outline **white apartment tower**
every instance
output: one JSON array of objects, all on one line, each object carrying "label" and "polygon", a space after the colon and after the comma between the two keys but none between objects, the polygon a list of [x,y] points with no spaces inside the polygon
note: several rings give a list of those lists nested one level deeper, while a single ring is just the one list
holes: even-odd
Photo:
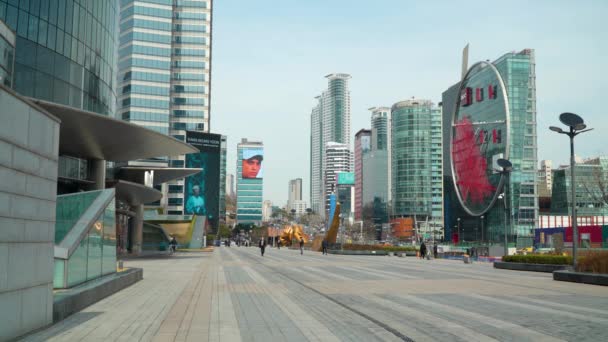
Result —
[{"label": "white apartment tower", "polygon": [[[328,142],[344,144],[350,153],[351,118],[350,97],[348,82],[351,77],[349,74],[339,73],[335,73],[325,76],[328,80],[328,87],[320,96],[316,97],[317,103],[311,113],[311,168],[310,172],[311,178],[310,200],[312,209],[321,215],[324,215],[326,184],[334,184],[326,182],[325,175],[327,174],[324,162],[326,161],[325,154],[326,146]],[[353,168],[350,165],[349,171]]]},{"label": "white apartment tower", "polygon": [[336,189],[334,189],[337,179],[337,174],[340,172],[353,172],[353,155],[348,145],[335,142],[329,142],[325,144],[324,163],[324,168],[323,197],[324,213],[326,213],[329,208],[329,200],[331,193]]}]

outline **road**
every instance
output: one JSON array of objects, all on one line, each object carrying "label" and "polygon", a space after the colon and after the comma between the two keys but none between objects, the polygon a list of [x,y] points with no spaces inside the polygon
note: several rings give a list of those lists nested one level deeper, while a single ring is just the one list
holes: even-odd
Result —
[{"label": "road", "polygon": [[552,281],[551,274],[493,269],[490,264],[477,263],[472,265],[450,260],[421,260],[411,257],[321,255],[316,252],[268,249],[262,258],[257,247],[219,247],[212,253],[178,253],[169,258],[128,260],[127,266],[144,268],[144,280],[91,306],[61,322],[25,339],[31,341],[285,341],[602,341],[608,340],[608,287]]}]

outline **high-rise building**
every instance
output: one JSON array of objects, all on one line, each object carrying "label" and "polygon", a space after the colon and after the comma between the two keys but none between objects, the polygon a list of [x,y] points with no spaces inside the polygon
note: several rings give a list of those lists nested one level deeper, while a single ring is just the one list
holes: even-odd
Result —
[{"label": "high-rise building", "polygon": [[[608,215],[608,157],[604,156],[584,160],[580,163],[575,163],[576,181],[577,185],[575,193],[577,213],[578,217],[585,216],[601,216]],[[572,170],[569,165],[553,171],[552,191],[551,200],[551,209],[550,213],[553,215],[572,215],[571,180],[571,174]]]},{"label": "high-rise building", "polygon": [[288,192],[288,207],[289,209],[293,209],[293,205],[295,201],[301,201],[302,199],[302,180],[301,178],[297,178],[289,181]]},{"label": "high-rise building", "polygon": [[537,172],[538,196],[541,197],[551,197],[552,185],[552,160],[542,160],[540,163],[540,168]]},{"label": "high-rise building", "polygon": [[[211,40],[212,18],[212,0],[179,1],[163,0],[122,0],[120,11],[120,32],[118,64],[118,117],[131,122],[184,141],[187,131],[209,132],[210,111]],[[167,190],[184,186],[184,179],[168,182],[163,188],[163,203],[170,214],[181,214],[184,210],[183,192]],[[184,167],[185,155],[142,161],[129,162],[133,165]]]},{"label": "high-rise building", "polygon": [[227,167],[227,136],[221,135],[220,160],[220,179],[219,204],[219,210],[220,220],[225,221],[226,217],[226,195],[227,181],[226,177]]},{"label": "high-rise building", "polygon": [[235,193],[234,194],[235,182],[235,178],[234,174],[227,174],[226,179],[226,187],[225,191],[226,195],[233,197],[234,197]]},{"label": "high-rise building", "polygon": [[371,142],[372,130],[362,129],[355,134],[354,163],[355,185],[355,212],[354,214],[355,220],[362,220],[363,198],[363,158],[371,149]]},{"label": "high-rise building", "polygon": [[335,186],[338,179],[338,173],[345,172],[352,172],[352,161],[353,157],[348,145],[335,142],[327,142],[325,147],[324,156],[324,181],[323,188],[324,194],[323,211],[325,215],[330,208],[330,195],[336,190]]},{"label": "high-rise building", "polygon": [[272,214],[272,201],[268,200],[264,200],[262,206],[262,220],[263,222],[267,222],[270,221]]},{"label": "high-rise building", "polygon": [[0,56],[3,56],[0,60],[0,83],[10,88],[11,88],[13,84],[14,64],[15,50],[16,36],[6,24],[0,19]]},{"label": "high-rise building", "polygon": [[[508,226],[512,229],[508,234],[509,243],[515,242],[520,246],[531,246],[532,232],[538,217],[537,159],[535,62],[534,50],[526,49],[519,52],[510,52],[491,63],[504,83],[508,108],[508,121],[510,125],[510,132],[507,140],[509,153],[508,158],[514,166],[507,189],[506,204],[508,211]],[[456,83],[443,93],[442,103],[444,122],[444,135],[448,142],[444,149],[444,160],[448,160],[444,168],[446,174],[445,185],[445,221],[446,237],[463,235],[457,239],[468,241],[479,240],[500,242],[504,240],[505,215],[502,200],[496,201],[493,207],[481,216],[472,216],[464,210],[457,197],[452,178],[452,157],[449,151],[452,120],[459,99],[468,99],[467,103],[460,105],[473,106],[491,99],[493,89],[497,89],[495,83],[486,95],[482,89],[474,94],[459,94],[460,83]],[[477,66],[479,80],[486,76],[495,78],[493,68]],[[504,107],[501,103],[494,103],[486,101],[484,106],[494,105]],[[492,140],[501,141],[501,137],[497,134]],[[493,165],[490,158],[487,165]],[[461,230],[457,234],[455,229]]]},{"label": "high-rise building", "polygon": [[392,120],[391,124],[392,148],[391,154],[392,166],[392,216],[397,217],[413,217],[415,228],[424,235],[443,226],[443,198],[441,136],[441,110],[428,100],[419,100],[413,99],[400,102],[393,105],[391,114]]},{"label": "high-rise building", "polygon": [[335,142],[344,144],[350,149],[350,118],[351,114],[350,103],[350,93],[347,81],[352,77],[349,74],[337,73],[327,75],[328,83],[328,88],[320,96],[316,97],[318,102],[311,112],[311,168],[310,173],[311,185],[310,196],[312,209],[321,215],[324,215],[325,199],[325,193],[324,186],[327,182],[324,178],[325,173],[324,156],[325,147],[328,142]]},{"label": "high-rise building", "polygon": [[263,205],[263,195],[264,151],[262,142],[249,141],[244,137],[241,142],[237,144],[237,191],[237,223],[252,224],[260,225],[263,219],[262,211]]},{"label": "high-rise building", "polygon": [[390,150],[390,134],[389,117],[391,109],[388,107],[373,107],[369,109],[372,113],[371,117],[372,137],[372,150]]}]

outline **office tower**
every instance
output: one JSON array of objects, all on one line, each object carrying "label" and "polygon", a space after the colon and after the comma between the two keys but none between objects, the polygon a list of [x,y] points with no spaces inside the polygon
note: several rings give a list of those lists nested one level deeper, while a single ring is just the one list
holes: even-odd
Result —
[{"label": "office tower", "polygon": [[363,158],[371,149],[371,141],[372,131],[370,130],[362,129],[355,134],[354,163],[355,185],[355,212],[354,214],[355,220],[362,220],[363,198]]},{"label": "office tower", "polygon": [[[504,241],[504,228],[507,224],[509,243],[515,243],[519,246],[528,246],[532,244],[532,231],[538,219],[538,191],[536,181],[537,174],[536,95],[534,49],[525,49],[519,52],[507,53],[491,63],[504,83],[508,108],[508,121],[510,125],[510,132],[506,138],[508,143],[508,158],[514,166],[507,189],[506,201],[507,211],[507,222],[505,222],[504,207],[502,200],[497,200],[491,209],[481,216],[472,216],[464,210],[457,196],[452,177],[452,157],[449,152],[452,121],[459,99],[464,99],[468,111],[483,103],[484,113],[494,113],[496,108],[504,111],[504,105],[499,101],[493,102],[491,89],[485,84],[487,92],[475,90],[475,94],[459,94],[460,83],[453,85],[443,93],[442,102],[444,126],[444,140],[448,145],[444,147],[444,159],[448,163],[444,167],[446,176],[445,183],[446,238],[454,237],[458,235],[454,229],[460,229],[462,237],[457,239],[468,241],[479,240],[499,242]],[[480,68],[477,63],[477,73],[478,77],[496,77],[491,67]],[[498,135],[489,141],[495,143],[491,140],[501,141],[502,137]],[[498,89],[499,84],[493,84],[494,89]],[[491,158],[487,165],[493,165]]]},{"label": "office tower", "polygon": [[537,176],[538,196],[541,197],[551,197],[552,185],[552,160],[542,160],[540,163],[540,168],[537,172]]},{"label": "office tower", "polygon": [[225,221],[226,217],[226,203],[227,173],[226,175],[227,167],[227,136],[221,135],[220,160],[220,166],[219,203],[219,213],[221,221]]},{"label": "office tower", "polygon": [[235,178],[234,174],[227,174],[226,179],[226,187],[225,192],[227,196],[231,196],[232,197],[236,194],[234,193],[235,183]]},{"label": "office tower", "polygon": [[261,225],[262,220],[263,188],[264,158],[263,142],[248,141],[245,137],[237,146],[237,223]]},{"label": "office tower", "polygon": [[414,227],[425,236],[432,231],[439,229],[443,226],[443,198],[441,138],[441,110],[428,100],[419,100],[413,99],[400,102],[393,105],[391,115],[392,119],[391,123],[392,149],[391,153],[392,167],[392,208],[394,217],[409,217],[414,219]]},{"label": "office tower", "polygon": [[[212,0],[173,1],[143,0],[122,0],[120,11],[120,33],[118,63],[118,117],[128,121],[176,138],[185,141],[186,131],[210,132],[210,111]],[[167,206],[167,212],[171,214],[184,214],[184,194],[176,189],[184,187],[184,179],[168,182],[163,188],[163,205]],[[142,161],[131,161],[130,165],[185,167],[185,155],[178,155]]]},{"label": "office tower", "polygon": [[289,210],[293,209],[293,208],[295,201],[301,201],[302,199],[302,180],[301,178],[297,178],[289,181],[288,192],[288,208]]},{"label": "office tower", "polygon": [[327,75],[328,83],[328,87],[320,96],[316,97],[317,103],[311,113],[311,168],[310,172],[311,184],[310,196],[312,209],[321,215],[324,215],[326,189],[323,187],[328,183],[325,178],[324,151],[328,142],[334,142],[344,144],[350,149],[350,118],[351,114],[350,103],[350,93],[347,81],[351,78],[350,74],[336,73]]},{"label": "office tower", "polygon": [[[604,156],[591,158],[575,164],[575,173],[577,187],[575,193],[576,198],[577,216],[580,220],[582,216],[603,216],[608,215],[608,157]],[[572,215],[571,178],[572,168],[568,165],[553,171],[551,202],[550,215]]]},{"label": "office tower", "polygon": [[265,200],[263,201],[262,210],[262,220],[263,222],[267,222],[271,220],[272,212],[272,202],[269,200]]},{"label": "office tower", "polygon": [[352,154],[347,144],[332,142],[327,142],[325,147],[324,156],[324,163],[325,167],[324,172],[324,182],[323,186],[324,196],[324,212],[326,215],[330,205],[329,198],[332,192],[336,191],[335,186],[338,179],[338,173],[345,172],[352,172]]}]

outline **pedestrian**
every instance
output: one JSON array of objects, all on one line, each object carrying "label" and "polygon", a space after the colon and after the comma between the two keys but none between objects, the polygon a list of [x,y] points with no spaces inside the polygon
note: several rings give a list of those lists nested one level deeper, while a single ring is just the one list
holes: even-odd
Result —
[{"label": "pedestrian", "polygon": [[264,256],[264,254],[266,246],[266,242],[264,237],[262,237],[259,242],[259,247],[261,252],[261,256]]},{"label": "pedestrian", "polygon": [[281,242],[279,239],[277,242],[277,247],[280,251]]},{"label": "pedestrian", "polygon": [[300,246],[300,250],[302,256],[303,254],[303,250],[304,240],[305,239],[301,238],[299,244]]},{"label": "pedestrian", "polygon": [[174,236],[171,236],[171,239],[169,244],[170,246],[170,253],[174,253],[176,251],[177,243],[177,242]]},{"label": "pedestrian", "polygon": [[328,243],[326,239],[325,238],[322,242],[322,254],[326,255],[327,253],[327,247]]},{"label": "pedestrian", "polygon": [[420,246],[420,258],[424,259],[426,255],[427,251],[427,250],[426,246],[424,242],[422,242]]},{"label": "pedestrian", "polygon": [[438,247],[436,243],[435,243],[433,247],[433,255],[436,260],[438,253]]}]

